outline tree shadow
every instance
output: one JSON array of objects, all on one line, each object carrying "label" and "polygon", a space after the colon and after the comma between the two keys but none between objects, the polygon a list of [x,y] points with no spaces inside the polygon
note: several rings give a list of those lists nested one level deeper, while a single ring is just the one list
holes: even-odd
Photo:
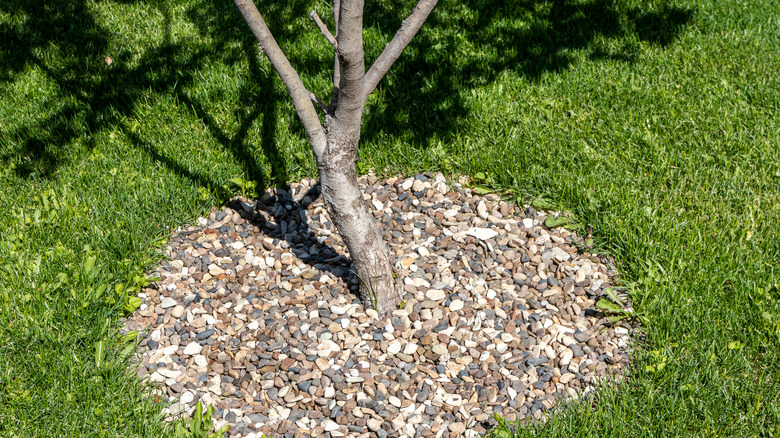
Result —
[{"label": "tree shadow", "polygon": [[693,11],[689,9],[684,9],[664,4],[658,10],[645,12],[639,8],[632,9],[628,14],[630,20],[635,23],[635,31],[637,36],[640,40],[645,41],[665,47],[677,39],[693,16]]},{"label": "tree shadow", "polygon": [[[494,82],[502,73],[511,72],[533,83],[548,73],[556,73],[573,67],[582,52],[591,60],[608,59],[634,63],[637,53],[636,40],[667,46],[677,39],[693,15],[693,11],[666,4],[649,12],[639,8],[625,9],[621,4],[606,0],[551,0],[480,0],[466,4],[453,0],[441,0],[422,29],[378,87],[379,99],[369,100],[363,134],[363,141],[374,142],[381,137],[401,133],[419,148],[431,144],[432,135],[443,137],[457,132],[458,122],[468,117],[470,111],[464,100],[464,91],[481,87]],[[396,6],[380,3],[384,7],[370,8],[365,24],[378,28],[389,42],[405,12]],[[617,49],[604,48],[603,40],[617,43]],[[375,57],[379,51],[368,54]]]},{"label": "tree shadow", "polygon": [[[95,63],[103,57],[84,57],[86,53],[102,53],[106,45],[105,31],[85,9],[84,0],[60,4],[35,2],[28,0],[0,3],[0,10],[12,18],[0,24],[0,82],[8,82],[30,66],[37,66],[55,81],[60,88],[68,90],[74,87],[84,90],[94,85],[83,73],[82,63]],[[0,162],[6,163],[14,153],[22,156],[21,164],[15,170],[20,177],[27,177],[33,174],[49,175],[61,162],[67,160],[68,154],[62,146],[85,132],[96,129],[94,123],[97,118],[94,110],[85,109],[82,102],[72,100],[63,104],[60,109],[37,123],[24,126],[12,132],[4,129],[0,138],[4,147],[0,156]],[[74,59],[64,59],[61,71],[51,68],[45,56],[47,51],[78,51]],[[80,117],[86,112],[87,117]]]},{"label": "tree shadow", "polygon": [[[0,12],[12,17],[0,24],[0,82],[9,82],[31,66],[40,69],[61,93],[64,101],[57,109],[19,128],[0,130],[0,163],[19,162],[15,170],[19,177],[48,177],[61,165],[68,162],[74,142],[80,141],[90,149],[96,132],[120,128],[136,148],[173,171],[215,191],[223,185],[205,173],[187,170],[186,157],[167,156],[162,145],[147,140],[127,127],[125,120],[138,116],[138,107],[149,93],[175,96],[181,108],[197,117],[221,147],[233,155],[248,178],[259,182],[260,188],[289,182],[287,159],[276,143],[280,102],[288,98],[278,85],[275,71],[257,57],[255,41],[232,2],[194,1],[185,6],[184,17],[192,23],[202,40],[182,42],[171,38],[171,10],[175,2],[164,0],[116,0],[112,2],[144,5],[164,18],[164,37],[160,43],[143,51],[139,59],[133,59],[132,49],[119,50],[110,65],[106,59],[112,30],[104,27],[86,0],[43,4],[29,0],[6,0],[0,3]],[[545,74],[570,68],[584,50],[590,58],[634,62],[637,51],[603,48],[598,40],[641,41],[664,46],[674,43],[694,12],[666,4],[653,10],[627,9],[609,0],[479,0],[467,3],[454,0],[441,0],[422,30],[379,86],[376,95],[369,100],[364,121],[363,142],[378,142],[382,136],[400,136],[418,147],[426,147],[434,136],[456,135],[460,122],[470,115],[463,93],[494,82],[506,71],[535,82]],[[213,117],[209,101],[185,92],[216,63],[234,67],[249,60],[249,74],[239,90],[244,104],[233,113],[239,129],[229,132]],[[261,5],[278,42],[298,39],[301,29],[288,23],[303,16],[316,5],[308,0]],[[367,4],[365,22],[367,33],[379,33],[388,42],[414,4],[377,1]],[[297,49],[289,57],[307,83],[331,77],[332,53]],[[272,181],[263,180],[264,171],[252,152],[254,140],[271,164]],[[366,48],[368,65],[381,51],[384,44],[367,38]],[[261,118],[261,137],[255,140],[249,130]],[[294,129],[304,135],[300,122],[292,115]],[[332,26],[332,17],[322,16]]]},{"label": "tree shadow", "polygon": [[334,238],[330,237],[320,240],[309,226],[309,220],[321,221],[319,217],[307,215],[307,208],[318,199],[321,194],[320,187],[318,183],[302,194],[294,192],[289,185],[274,188],[247,207],[244,202],[238,199],[232,200],[226,204],[251,224],[258,227],[262,233],[274,239],[274,247],[284,242],[299,259],[317,271],[330,273],[334,277],[342,280],[351,293],[353,302],[359,302],[357,278],[352,267],[352,260],[335,250],[329,243]]},{"label": "tree shadow", "polygon": [[43,117],[19,128],[2,130],[3,147],[0,151],[0,163],[18,162],[14,169],[18,177],[51,177],[58,167],[67,163],[74,141],[82,141],[91,149],[93,136],[100,131],[118,129],[123,132],[135,147],[166,167],[214,191],[221,190],[222,185],[207,175],[187,170],[186,160],[165,155],[161,146],[145,140],[126,125],[126,120],[135,116],[145,94],[150,90],[156,95],[174,95],[184,109],[192,111],[221,146],[232,154],[248,177],[267,187],[262,167],[256,160],[247,139],[252,124],[262,115],[262,136],[260,145],[271,166],[275,181],[286,182],[288,177],[284,156],[274,142],[279,98],[283,97],[274,91],[272,73],[258,65],[257,58],[250,57],[250,74],[239,91],[251,109],[247,112],[235,111],[239,126],[235,133],[226,132],[213,117],[207,104],[184,92],[208,66],[216,62],[239,63],[253,47],[251,40],[243,39],[241,52],[227,48],[235,39],[227,35],[207,43],[184,45],[171,39],[171,10],[163,0],[147,3],[164,17],[164,36],[161,43],[144,51],[139,60],[132,60],[132,53],[125,51],[106,59],[110,32],[93,17],[85,0],[40,6],[31,0],[17,0],[0,4],[0,11],[26,18],[20,25],[0,24],[0,38],[5,41],[0,52],[0,82],[9,82],[28,67],[37,67],[56,88],[66,103]]}]

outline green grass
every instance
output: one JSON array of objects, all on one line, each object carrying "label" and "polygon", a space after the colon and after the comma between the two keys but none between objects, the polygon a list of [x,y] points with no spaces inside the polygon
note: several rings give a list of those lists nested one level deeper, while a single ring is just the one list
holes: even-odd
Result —
[{"label": "green grass", "polygon": [[[543,425],[522,429],[518,436],[780,436],[780,289],[780,208],[780,7],[774,0],[638,0],[474,1],[441,0],[428,22],[366,106],[360,167],[387,173],[433,171],[485,175],[495,186],[527,201],[543,195],[587,225],[599,250],[615,257],[638,310],[648,317],[631,375],[616,387],[606,387],[589,403],[575,403]],[[170,432],[160,420],[160,411],[126,368],[116,328],[165,234],[219,204],[238,189],[228,181],[237,176],[265,187],[315,175],[316,169],[288,96],[267,60],[257,57],[254,43],[231,2],[103,0],[38,3],[27,0],[0,0],[0,401],[0,436],[39,437],[64,436],[163,436]],[[294,1],[258,5],[308,87],[327,97],[333,54],[306,16],[310,8],[329,18],[325,2]],[[365,36],[368,61],[376,57],[412,4],[384,1],[369,2]],[[104,361],[96,366],[96,346],[102,340],[108,348]]]}]

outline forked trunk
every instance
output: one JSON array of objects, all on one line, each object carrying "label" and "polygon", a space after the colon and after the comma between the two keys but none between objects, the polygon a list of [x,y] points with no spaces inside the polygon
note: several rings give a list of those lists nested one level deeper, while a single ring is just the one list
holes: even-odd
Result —
[{"label": "forked trunk", "polygon": [[[360,280],[360,294],[364,305],[373,306],[382,316],[391,313],[401,296],[393,270],[394,258],[383,239],[358,186],[355,166],[363,107],[370,94],[420,28],[438,0],[420,0],[408,18],[402,22],[398,31],[366,73],[365,69],[362,30],[364,0],[334,0],[335,37],[331,33],[313,10],[310,15],[335,50],[334,80],[331,106],[327,107],[312,93],[308,91],[276,42],[252,0],[233,0],[260,44],[261,53],[265,53],[289,91],[296,109],[306,130],[319,169],[324,202],[351,255],[356,273]],[[325,115],[326,127],[322,125],[311,100],[316,101]]]},{"label": "forked trunk", "polygon": [[358,185],[355,164],[358,134],[340,136],[331,131],[329,137],[327,158],[318,164],[323,200],[334,224],[344,240],[354,264],[354,271],[360,281],[360,298],[364,305],[376,309],[380,315],[390,314],[400,300],[399,283],[395,277],[393,267],[395,259],[383,238]]}]

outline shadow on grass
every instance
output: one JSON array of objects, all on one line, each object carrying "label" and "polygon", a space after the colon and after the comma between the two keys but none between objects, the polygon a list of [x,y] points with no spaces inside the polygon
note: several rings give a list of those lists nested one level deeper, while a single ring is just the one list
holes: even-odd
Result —
[{"label": "shadow on grass", "polygon": [[[214,119],[205,103],[192,98],[183,91],[210,63],[221,62],[237,64],[243,56],[225,48],[236,39],[226,35],[211,44],[183,44],[172,41],[170,34],[171,21],[169,7],[163,2],[155,2],[153,8],[164,16],[164,35],[163,42],[144,51],[140,60],[134,62],[129,51],[119,53],[108,63],[105,59],[111,32],[94,18],[85,0],[54,5],[44,4],[41,11],[38,3],[28,0],[19,0],[0,4],[0,11],[28,19],[21,24],[0,23],[0,39],[5,41],[0,52],[0,82],[9,82],[30,67],[38,67],[54,85],[64,105],[34,122],[14,130],[3,129],[0,153],[0,163],[15,162],[15,173],[21,177],[50,177],[58,167],[68,162],[73,143],[81,139],[91,150],[93,135],[101,131],[117,129],[124,133],[135,147],[177,174],[187,177],[216,192],[222,189],[221,185],[206,174],[189,171],[185,158],[166,156],[160,144],[154,144],[128,128],[127,119],[135,116],[149,90],[158,95],[174,95],[185,110],[194,112],[218,143],[235,157],[248,177],[265,187],[261,165],[256,161],[246,140],[250,127],[261,115],[263,132],[260,146],[271,164],[274,180],[287,181],[287,167],[283,156],[274,143],[277,103],[282,97],[273,91],[271,75],[259,67],[256,57],[250,57],[250,76],[240,91],[243,98],[254,106],[247,114],[236,114],[240,126],[235,133],[225,132]],[[254,50],[253,42],[245,40],[242,53]]]},{"label": "shadow on grass", "polygon": [[[574,67],[582,51],[588,58],[634,62],[642,41],[665,46],[673,42],[693,16],[693,11],[666,4],[649,12],[607,0],[555,0],[549,1],[527,0],[479,0],[467,3],[451,0],[441,0],[420,33],[378,87],[381,98],[369,105],[363,136],[364,141],[371,141],[381,136],[402,133],[418,147],[427,147],[432,135],[444,136],[454,133],[460,121],[470,114],[462,97],[463,90],[474,89],[495,81],[502,72],[511,72],[534,83],[547,73],[555,73]],[[396,7],[373,10],[366,19],[367,26],[377,26],[389,41],[406,11]]]},{"label": "shadow on grass", "polygon": [[[86,0],[43,4],[29,0],[0,1],[0,11],[8,17],[0,25],[0,82],[12,81],[29,67],[36,66],[53,82],[63,98],[61,107],[37,121],[14,130],[3,130],[0,146],[0,163],[15,162],[18,177],[47,177],[69,159],[72,143],[80,139],[89,148],[95,133],[119,127],[137,148],[176,173],[218,192],[222,185],[206,174],[188,170],[187,157],[166,156],[162,147],[127,129],[125,119],[137,116],[137,108],[148,93],[175,96],[183,110],[193,112],[219,144],[237,159],[249,179],[258,181],[261,189],[268,186],[261,164],[254,159],[249,129],[262,116],[262,131],[259,146],[271,165],[272,182],[283,185],[289,180],[287,161],[276,144],[279,101],[289,98],[273,86],[275,72],[257,58],[255,42],[232,2],[193,1],[187,4],[184,16],[194,25],[202,40],[174,42],[170,36],[172,2],[123,0],[114,1],[139,5],[164,16],[165,36],[159,44],[146,50],[136,62],[128,49],[117,54],[111,66],[104,61],[111,33],[94,15],[95,6]],[[604,0],[480,0],[468,3],[452,0],[441,0],[428,22],[377,89],[378,98],[369,99],[362,140],[374,143],[382,136],[402,136],[421,148],[430,143],[431,137],[456,133],[458,122],[469,115],[461,92],[494,82],[502,72],[509,71],[535,82],[544,74],[570,68],[582,50],[592,58],[634,62],[637,41],[665,46],[674,42],[694,12],[666,4],[648,11]],[[183,91],[217,62],[232,67],[249,59],[250,73],[239,93],[250,110],[244,114],[236,113],[239,129],[229,133],[213,118],[208,102],[192,97]],[[278,41],[293,41],[301,30],[285,23],[305,15],[313,6],[309,0],[295,0],[281,4],[260,5]],[[387,42],[414,4],[380,1],[367,4],[365,23],[368,32],[378,31]],[[298,50],[287,55],[302,74],[329,77],[332,65],[312,50]],[[367,64],[377,57],[384,44],[367,42]],[[304,135],[299,123],[294,129]]]}]

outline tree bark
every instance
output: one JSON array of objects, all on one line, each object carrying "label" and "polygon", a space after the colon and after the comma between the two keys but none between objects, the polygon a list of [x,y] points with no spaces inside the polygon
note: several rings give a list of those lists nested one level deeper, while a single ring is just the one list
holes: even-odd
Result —
[{"label": "tree bark", "polygon": [[400,284],[396,279],[393,268],[395,258],[384,241],[383,237],[358,185],[355,163],[359,136],[359,131],[354,131],[339,135],[334,134],[338,129],[329,130],[328,154],[318,164],[323,200],[333,222],[345,242],[354,265],[354,272],[360,280],[360,298],[365,306],[374,308],[381,315],[386,315],[393,311],[400,299]]}]

